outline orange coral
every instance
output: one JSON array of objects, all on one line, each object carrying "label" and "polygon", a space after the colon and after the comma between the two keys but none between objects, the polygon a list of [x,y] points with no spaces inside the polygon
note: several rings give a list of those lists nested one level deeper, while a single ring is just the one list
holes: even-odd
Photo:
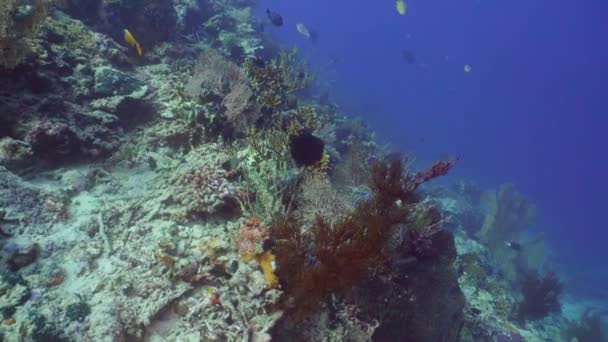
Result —
[{"label": "orange coral", "polygon": [[[261,244],[269,238],[268,229],[262,225],[262,221],[256,216],[251,216],[241,228],[236,237],[236,243],[240,254],[245,260],[247,255],[253,255],[258,254],[261,250]],[[252,260],[250,256],[248,260]]]},{"label": "orange coral", "polygon": [[278,285],[278,280],[274,272],[275,268],[274,264],[275,256],[269,251],[262,251],[262,243],[269,238],[268,229],[262,225],[261,219],[253,216],[243,225],[236,238],[237,247],[241,255],[243,261],[248,262],[255,259],[260,265],[264,274],[268,287],[274,287]]}]

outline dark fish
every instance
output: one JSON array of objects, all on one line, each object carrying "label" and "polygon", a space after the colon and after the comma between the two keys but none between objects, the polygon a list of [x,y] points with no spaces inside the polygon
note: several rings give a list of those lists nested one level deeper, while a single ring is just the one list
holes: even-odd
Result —
[{"label": "dark fish", "polygon": [[510,242],[506,242],[505,245],[510,248],[516,251],[521,251],[522,247],[520,243],[512,241]]},{"label": "dark fish", "polygon": [[324,148],[324,141],[308,132],[303,132],[290,138],[290,151],[292,157],[298,166],[310,166],[315,164],[322,159]]},{"label": "dark fish", "polygon": [[278,27],[283,26],[283,19],[281,15],[267,8],[266,13],[269,19],[272,24]]},{"label": "dark fish", "polygon": [[402,56],[404,59],[408,64],[414,64],[416,60],[415,54],[412,51],[405,49],[403,50],[402,51]]}]

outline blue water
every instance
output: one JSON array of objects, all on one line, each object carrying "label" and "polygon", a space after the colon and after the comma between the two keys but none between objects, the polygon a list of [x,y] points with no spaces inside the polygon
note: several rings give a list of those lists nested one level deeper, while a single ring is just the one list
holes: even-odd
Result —
[{"label": "blue water", "polygon": [[[570,273],[569,287],[573,291],[601,290],[608,280],[607,258],[608,230],[606,211],[608,160],[606,132],[608,128],[608,2],[597,0],[543,2],[539,1],[469,0],[408,1],[408,13],[404,16],[397,15],[393,1],[329,1],[325,0],[291,1],[259,1],[260,17],[268,6],[283,15],[286,26],[269,30],[284,45],[295,45],[332,80],[331,94],[345,110],[362,116],[378,133],[378,137],[399,149],[414,154],[420,167],[444,156],[461,156],[462,160],[451,177],[475,180],[486,189],[510,181],[539,207],[536,230],[546,232],[559,266]],[[321,35],[317,46],[302,38],[295,30],[296,22],[302,22]],[[416,64],[407,64],[401,55],[404,48],[416,54]],[[341,59],[334,66],[326,67],[331,57]],[[464,64],[472,65],[472,72],[464,73]]]}]

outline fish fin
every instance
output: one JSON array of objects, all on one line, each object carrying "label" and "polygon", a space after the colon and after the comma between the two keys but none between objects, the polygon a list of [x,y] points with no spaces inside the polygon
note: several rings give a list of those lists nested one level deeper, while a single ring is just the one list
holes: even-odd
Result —
[{"label": "fish fin", "polygon": [[135,45],[138,55],[141,56],[143,52],[143,50],[140,45],[141,44],[137,43]]}]

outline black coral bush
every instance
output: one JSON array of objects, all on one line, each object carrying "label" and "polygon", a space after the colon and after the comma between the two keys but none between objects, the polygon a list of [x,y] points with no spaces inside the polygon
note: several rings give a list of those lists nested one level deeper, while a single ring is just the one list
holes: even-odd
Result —
[{"label": "black coral bush", "polygon": [[516,314],[516,318],[521,321],[532,320],[538,320],[543,318],[551,313],[561,311],[560,297],[563,290],[563,285],[554,273],[550,272],[543,277],[536,273],[526,274],[522,282],[522,291],[523,299],[517,308]]},{"label": "black coral bush", "polygon": [[363,279],[375,268],[382,267],[386,259],[383,250],[393,233],[393,228],[398,224],[405,222],[417,198],[415,194],[416,188],[424,182],[447,173],[455,162],[440,162],[424,172],[413,175],[407,174],[402,160],[393,160],[387,163],[379,162],[373,166],[370,185],[373,195],[367,200],[361,202],[352,213],[332,225],[319,216],[308,233],[302,232],[300,222],[289,217],[284,218],[275,223],[272,233],[279,279],[286,293],[285,309],[298,317],[314,308],[321,300],[331,293],[348,294],[354,284]]}]

